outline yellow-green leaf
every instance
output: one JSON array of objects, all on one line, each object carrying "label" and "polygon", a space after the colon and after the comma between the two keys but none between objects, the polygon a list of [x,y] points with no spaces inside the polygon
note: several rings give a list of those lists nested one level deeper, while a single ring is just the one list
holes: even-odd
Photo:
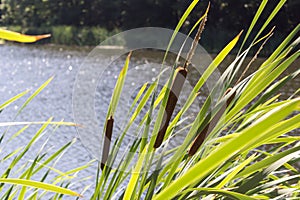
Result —
[{"label": "yellow-green leaf", "polygon": [[82,197],[83,196],[69,189],[64,188],[54,185],[36,181],[22,179],[10,178],[0,178],[0,182],[5,183],[19,185],[31,187],[40,189],[52,192],[63,194],[67,195],[74,196]]},{"label": "yellow-green leaf", "polygon": [[19,42],[24,43],[32,43],[45,38],[49,38],[51,36],[50,34],[38,35],[26,35],[19,33],[7,30],[1,29],[0,30],[0,39],[2,39],[6,40]]}]

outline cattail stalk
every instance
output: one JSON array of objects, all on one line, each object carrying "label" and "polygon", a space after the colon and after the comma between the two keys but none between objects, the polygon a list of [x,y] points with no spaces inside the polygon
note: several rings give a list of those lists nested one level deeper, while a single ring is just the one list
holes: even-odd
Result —
[{"label": "cattail stalk", "polygon": [[[226,109],[230,104],[234,98],[236,94],[235,90],[228,98],[227,96],[226,104],[225,102],[216,114],[215,114],[211,120],[198,135],[195,139],[188,153],[189,156],[193,156],[198,150],[203,143],[206,138],[212,131],[218,123],[220,119],[226,110]],[[225,92],[223,96],[224,99],[225,97],[226,96],[231,92],[232,88],[228,88]]]},{"label": "cattail stalk", "polygon": [[105,132],[105,136],[103,149],[102,156],[101,165],[101,169],[103,170],[107,161],[109,153],[110,148],[110,144],[112,135],[113,127],[114,120],[112,116],[110,116],[108,120],[107,120]]},{"label": "cattail stalk", "polygon": [[[177,72],[171,86],[164,114],[163,115],[163,120],[154,144],[154,148],[159,148],[162,143],[168,127],[172,116],[179,97],[181,91],[183,86],[186,79],[187,73],[188,73],[187,68],[190,63],[196,49],[196,47],[201,37],[201,33],[203,32],[207,18],[207,15],[203,19],[200,24],[197,32],[190,49],[188,53],[187,58],[185,62],[183,67],[178,67],[176,70]],[[206,12],[206,15],[207,13],[209,8],[209,5]]]},{"label": "cattail stalk", "polygon": [[271,37],[272,37],[274,29],[275,29],[275,25],[271,30],[267,35],[268,35],[264,42],[262,44],[259,48],[255,55],[254,56],[250,61],[244,70],[239,78],[236,82],[235,85],[236,85],[241,82],[242,78],[243,78],[253,62],[256,60],[259,54],[263,48],[264,46]]}]

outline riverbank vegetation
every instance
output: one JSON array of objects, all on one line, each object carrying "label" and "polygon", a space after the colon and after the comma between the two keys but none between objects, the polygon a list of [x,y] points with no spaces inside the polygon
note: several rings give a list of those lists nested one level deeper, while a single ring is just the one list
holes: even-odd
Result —
[{"label": "riverbank vegetation", "polygon": [[[26,34],[40,34],[51,33],[52,37],[45,41],[41,41],[41,43],[49,43],[73,45],[88,45],[95,46],[108,37],[115,33],[129,29],[151,26],[169,28],[174,28],[188,5],[190,1],[168,0],[162,0],[158,1],[150,0],[145,1],[133,0],[116,0],[112,1],[106,0],[77,0],[69,1],[47,0],[41,1],[25,0],[21,1],[7,0],[0,1],[0,26]],[[202,35],[201,45],[210,53],[218,53],[223,47],[223,41],[229,41],[233,34],[237,34],[242,29],[246,29],[256,11],[261,1],[259,0],[243,0],[234,2],[229,0],[215,0],[211,6],[208,20],[206,30]],[[260,55],[266,55],[274,50],[275,48],[285,36],[289,32],[296,26],[300,17],[298,10],[300,3],[296,0],[289,0],[285,4],[275,18],[270,22],[270,26],[277,26],[273,36],[273,42],[266,45]],[[197,21],[209,0],[205,0],[200,4],[195,6],[195,11],[190,15],[182,26],[181,31],[186,34],[189,30],[191,25]],[[269,6],[268,11],[276,7],[277,1],[269,1]],[[262,14],[261,18],[264,20],[268,18],[267,12]]]},{"label": "riverbank vegetation", "polygon": [[[189,67],[189,57],[181,69],[178,63],[174,63],[173,70],[163,88],[158,89],[159,76],[151,83],[147,83],[141,87],[128,111],[128,118],[123,129],[114,129],[114,114],[117,109],[122,109],[118,104],[129,67],[130,53],[127,57],[123,68],[117,80],[105,121],[102,137],[105,142],[104,158],[99,164],[95,179],[94,192],[90,199],[152,199],[156,200],[177,199],[239,199],[247,200],[262,199],[298,199],[300,195],[300,174],[299,169],[300,151],[299,134],[289,135],[293,131],[299,131],[300,123],[300,108],[299,89],[287,98],[279,101],[278,89],[283,87],[287,81],[291,81],[300,74],[299,68],[283,77],[283,73],[300,56],[299,45],[299,35],[300,25],[296,26],[264,61],[250,75],[246,75],[247,70],[253,63],[265,44],[272,41],[273,28],[269,27],[270,23],[284,5],[284,0],[279,1],[275,8],[269,10],[267,0],[262,0],[247,31],[232,34],[232,38],[217,55],[195,84],[187,100],[167,123],[162,135],[161,129],[165,122],[162,116],[173,114],[173,107],[178,105],[170,105],[169,97],[174,100],[174,94],[168,89],[180,85],[176,94],[180,95],[187,71],[184,67]],[[31,184],[24,184],[41,168],[45,168],[46,172],[36,184],[42,189],[47,189],[61,194],[54,194],[53,199],[63,198],[62,194],[79,196],[79,194],[66,189],[72,182],[70,175],[88,166],[79,167],[68,172],[58,172],[54,166],[48,166],[49,161],[53,160],[73,142],[71,142],[47,158],[45,154],[38,154],[32,163],[21,168],[21,187],[14,185],[7,188],[3,197],[9,199],[28,197],[30,199],[44,198],[45,192],[30,188]],[[221,76],[191,122],[178,129],[185,119],[183,115],[189,112],[189,108],[199,94],[199,90],[207,83],[208,79],[233,49],[238,47],[238,53]],[[11,166],[4,171],[0,182],[8,183],[11,170],[51,122],[51,117],[33,137],[32,141],[23,148],[17,149],[3,158],[13,158]],[[170,41],[170,46],[173,39],[197,4],[199,0],[194,0],[184,12]],[[208,9],[194,25],[190,32],[197,32],[195,42],[199,39],[207,18]],[[184,131],[188,131],[180,144],[170,149],[166,148],[171,139]],[[60,174],[50,184],[60,184],[60,188],[42,184],[50,171]],[[127,133],[134,136],[128,149],[118,148]],[[52,80],[50,79],[31,95],[21,108],[19,112]],[[246,65],[246,69],[241,67],[252,48],[256,53]],[[128,133],[138,115],[142,117],[133,133]],[[0,106],[1,110],[24,94],[17,95]],[[113,135],[117,136],[115,141],[105,140]],[[124,156],[118,162],[115,158],[118,154]],[[26,129],[25,125],[15,136],[20,134]],[[62,123],[57,122],[53,125],[75,125]],[[262,19],[262,13],[267,13],[267,19]],[[177,81],[180,74],[184,76],[181,81]],[[148,108],[146,113],[141,112],[143,108]],[[238,76],[238,71],[246,72]]]}]

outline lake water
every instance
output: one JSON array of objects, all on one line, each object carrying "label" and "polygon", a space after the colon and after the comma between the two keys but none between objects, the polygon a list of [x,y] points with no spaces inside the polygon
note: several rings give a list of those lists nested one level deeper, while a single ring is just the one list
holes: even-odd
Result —
[{"label": "lake water", "polygon": [[[38,88],[41,84],[54,75],[55,77],[51,84],[29,104],[21,114],[14,119],[15,115],[22,104],[29,95],[17,101],[2,112],[0,122],[19,121],[44,121],[53,116],[55,121],[74,121],[72,109],[72,96],[73,88],[79,68],[92,48],[81,47],[49,46],[48,45],[40,46],[4,44],[6,45],[0,45],[0,103],[27,89],[33,91]],[[44,138],[38,142],[33,150],[29,152],[25,159],[31,159],[36,153],[47,138],[48,142],[45,148],[53,148],[49,151],[52,152],[78,136],[76,129],[73,127],[61,127],[53,133],[50,127]],[[86,148],[78,140],[74,145],[69,148],[55,167],[63,172],[85,164],[94,158]],[[100,81],[107,80],[110,87],[100,88],[96,96],[96,110],[99,118],[104,117],[106,112],[116,75],[123,64],[122,59],[113,63],[117,66],[115,69],[111,68],[109,74]],[[37,131],[40,126],[33,125],[18,137],[6,145],[1,156],[20,146],[24,146],[32,138],[32,133]],[[289,82],[285,88],[279,91],[283,93],[283,98],[290,95],[300,87],[300,78],[299,77]],[[136,56],[141,58],[134,61],[140,66],[149,65],[148,60],[154,58],[159,60],[159,56],[154,53],[147,54],[146,59],[144,54],[142,53]],[[130,83],[133,89],[128,94],[132,96],[137,92],[138,84],[143,78],[137,68],[137,71]],[[90,176],[95,176],[96,172],[96,163],[89,168],[84,170],[78,174],[76,180]],[[87,185],[95,183],[93,177],[92,179],[76,183],[69,187],[79,192]],[[11,127],[7,133],[7,138],[22,127]],[[157,72],[157,68],[151,67],[147,76],[151,79],[151,73]],[[226,65],[232,58],[229,57],[222,65],[221,71],[225,69]],[[289,70],[292,71],[299,68],[296,62]],[[7,162],[0,166],[1,173],[7,166]],[[254,64],[260,63],[264,59],[258,59]],[[101,62],[101,57],[100,60],[92,60],[93,63]],[[121,105],[130,104],[130,102],[121,102]],[[199,98],[198,103],[202,102],[205,98]],[[7,128],[1,127],[1,132],[4,132]],[[38,180],[39,174],[34,177]],[[122,112],[117,115],[122,117]],[[255,66],[249,69],[254,70]],[[84,108],[81,109],[85,112]]]}]

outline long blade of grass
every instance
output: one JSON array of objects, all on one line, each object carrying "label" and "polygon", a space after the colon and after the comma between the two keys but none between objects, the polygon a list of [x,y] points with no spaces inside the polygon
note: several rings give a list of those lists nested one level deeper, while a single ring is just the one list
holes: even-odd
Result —
[{"label": "long blade of grass", "polygon": [[294,153],[289,154],[277,160],[269,166],[261,171],[261,172],[256,173],[255,175],[246,181],[236,189],[236,192],[247,193],[251,194],[253,192],[249,191],[257,186],[258,186],[261,181],[270,174],[292,159],[297,156],[299,157],[298,152],[294,152]]},{"label": "long blade of grass", "polygon": [[249,28],[243,41],[239,51],[241,51],[250,34],[252,31],[252,30],[257,22],[258,20],[258,19],[262,13],[268,1],[269,0],[263,0],[260,5],[251,23]]},{"label": "long blade of grass", "polygon": [[260,35],[272,20],[276,15],[282,7],[285,4],[286,0],[280,0],[280,1],[272,11],[270,15],[269,15],[267,19],[264,23],[263,25],[259,30],[254,40],[255,41]]},{"label": "long blade of grass", "polygon": [[249,103],[259,94],[271,83],[286,69],[299,57],[300,53],[300,50],[292,55],[283,62],[277,67],[276,67],[279,62],[273,63],[275,69],[266,77],[265,77],[257,82],[254,87],[249,88],[249,90],[243,92],[240,97],[236,103],[235,107],[231,110],[230,111],[226,117],[226,120],[230,119],[234,115],[240,110],[246,106]]},{"label": "long blade of grass", "polygon": [[135,167],[131,173],[131,177],[124,195],[124,199],[128,199],[128,200],[132,198],[133,193],[136,187],[139,176],[140,178],[140,173],[142,169],[143,165],[143,162],[146,157],[147,151],[148,150],[147,145],[146,145],[144,149],[139,156],[139,158]]},{"label": "long blade of grass", "polygon": [[37,89],[25,102],[21,107],[18,112],[17,115],[19,115],[26,106],[41,92],[53,79],[55,77],[53,76],[50,78]]},{"label": "long blade of grass", "polygon": [[163,64],[164,62],[167,57],[167,55],[172,44],[177,34],[182,26],[193,9],[197,4],[199,0],[193,0],[193,1],[185,11],[183,15],[180,19],[177,25],[176,26],[174,31],[169,42],[168,46],[167,46],[165,54],[163,60]]},{"label": "long blade of grass", "polygon": [[13,184],[25,186],[42,189],[42,190],[46,190],[52,192],[68,195],[73,196],[80,196],[81,198],[81,195],[71,190],[54,185],[40,182],[36,181],[28,180],[24,179],[6,178],[0,178],[0,182],[9,184]]},{"label": "long blade of grass", "polygon": [[30,91],[28,90],[25,91],[11,98],[2,104],[0,106],[0,112],[5,108],[11,104],[12,103],[19,99],[25,95]]},{"label": "long blade of grass", "polygon": [[129,53],[127,57],[124,65],[118,77],[115,87],[110,103],[109,108],[107,114],[107,119],[109,116],[113,116],[119,101],[120,97],[125,81],[125,80],[127,73],[129,65],[131,53]]},{"label": "long blade of grass", "polygon": [[58,125],[75,126],[81,126],[72,122],[65,122],[61,121],[57,122],[52,122],[42,121],[40,122],[2,122],[0,123],[0,127],[10,126],[14,126],[29,125],[40,125],[44,124],[53,125]]},{"label": "long blade of grass", "polygon": [[254,154],[248,158],[241,163],[236,167],[235,168],[232,172],[225,177],[215,188],[220,189],[226,185],[230,181],[246,166],[255,159],[256,155]]},{"label": "long blade of grass", "polygon": [[295,152],[300,151],[300,146],[295,146],[297,147],[294,147],[285,151],[278,153],[270,157],[264,159],[251,165],[247,167],[236,176],[238,178],[251,175],[252,174],[256,172],[260,171],[268,166],[273,163],[282,158]]}]

